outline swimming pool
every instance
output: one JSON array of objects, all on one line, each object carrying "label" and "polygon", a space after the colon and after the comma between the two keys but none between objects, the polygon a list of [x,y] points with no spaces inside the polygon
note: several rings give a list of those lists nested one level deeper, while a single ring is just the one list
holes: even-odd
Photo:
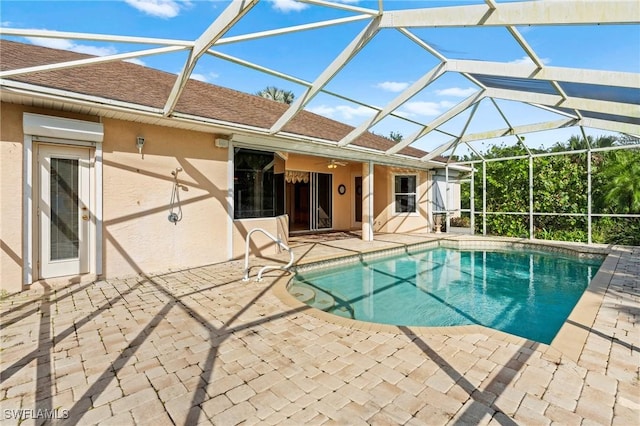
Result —
[{"label": "swimming pool", "polygon": [[449,326],[478,324],[540,342],[550,344],[602,263],[602,258],[581,258],[563,254],[538,251],[506,250],[467,250],[438,247],[326,269],[297,273],[287,291],[299,300],[333,314],[368,322],[406,326]]}]

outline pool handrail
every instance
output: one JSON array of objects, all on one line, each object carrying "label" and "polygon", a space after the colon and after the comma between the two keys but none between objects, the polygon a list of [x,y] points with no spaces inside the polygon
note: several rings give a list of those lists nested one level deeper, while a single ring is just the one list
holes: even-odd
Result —
[{"label": "pool handrail", "polygon": [[261,268],[256,279],[258,282],[262,280],[262,274],[267,270],[276,270],[278,269],[287,271],[294,261],[294,255],[292,249],[283,243],[281,239],[277,238],[267,231],[261,228],[253,228],[247,235],[245,245],[245,251],[244,274],[243,281],[249,281],[249,244],[251,235],[255,232],[261,232],[273,241],[280,247],[288,251],[289,253],[290,259],[288,264],[284,266],[272,266],[268,265]]}]

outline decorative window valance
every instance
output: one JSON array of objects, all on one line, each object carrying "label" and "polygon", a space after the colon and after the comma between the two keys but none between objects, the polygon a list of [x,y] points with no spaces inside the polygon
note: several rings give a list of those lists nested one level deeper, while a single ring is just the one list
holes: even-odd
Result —
[{"label": "decorative window valance", "polygon": [[309,172],[287,170],[286,172],[285,170],[285,181],[288,183],[297,183],[301,182],[308,183],[309,181],[309,176],[310,176]]}]

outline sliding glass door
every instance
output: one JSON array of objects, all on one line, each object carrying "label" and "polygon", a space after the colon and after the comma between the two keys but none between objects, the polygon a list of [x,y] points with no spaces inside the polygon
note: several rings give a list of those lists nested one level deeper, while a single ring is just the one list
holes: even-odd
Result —
[{"label": "sliding glass door", "polygon": [[311,187],[310,195],[311,197],[311,222],[311,230],[332,229],[332,175],[321,173],[311,173],[310,179]]}]

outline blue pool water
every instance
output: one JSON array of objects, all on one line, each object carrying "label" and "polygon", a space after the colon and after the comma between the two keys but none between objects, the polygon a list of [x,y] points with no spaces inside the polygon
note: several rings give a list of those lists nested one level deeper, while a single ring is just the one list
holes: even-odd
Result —
[{"label": "blue pool water", "polygon": [[552,341],[602,263],[602,259],[586,259],[545,252],[463,250],[436,248],[334,268],[297,274],[288,291],[303,302],[334,314],[369,322],[409,326],[445,326],[478,324],[547,344]]}]

